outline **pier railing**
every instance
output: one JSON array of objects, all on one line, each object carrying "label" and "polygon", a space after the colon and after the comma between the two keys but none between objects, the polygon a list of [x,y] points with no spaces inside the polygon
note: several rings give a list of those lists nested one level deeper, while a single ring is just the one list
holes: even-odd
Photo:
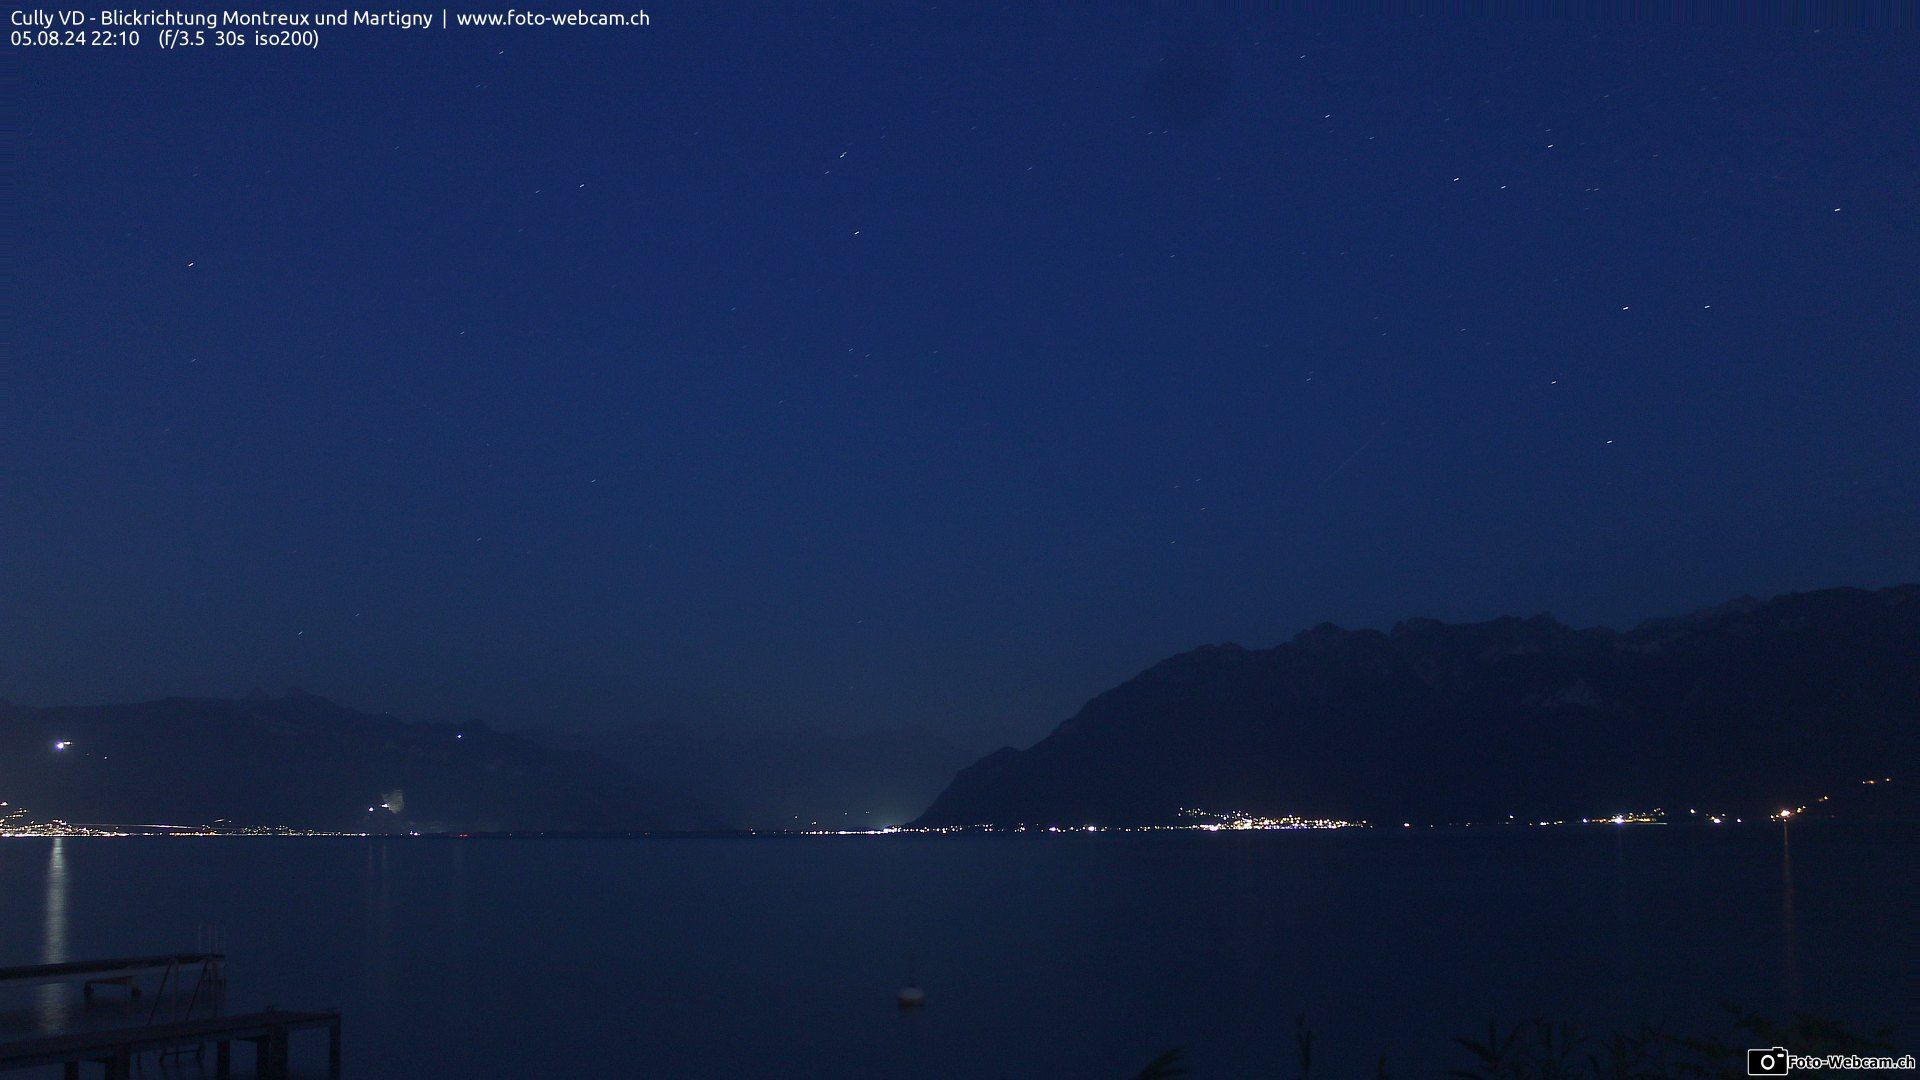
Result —
[{"label": "pier railing", "polygon": [[0,1072],[62,1064],[67,1080],[77,1080],[84,1064],[103,1066],[105,1080],[130,1080],[134,1060],[145,1052],[165,1052],[216,1044],[216,1077],[231,1076],[231,1047],[234,1042],[251,1042],[255,1049],[255,1075],[264,1080],[286,1080],[289,1074],[291,1035],[302,1030],[325,1029],[328,1034],[329,1077],[341,1076],[341,1021],[339,1012],[290,1012],[272,1011],[111,1030],[78,1032],[0,1044]]}]

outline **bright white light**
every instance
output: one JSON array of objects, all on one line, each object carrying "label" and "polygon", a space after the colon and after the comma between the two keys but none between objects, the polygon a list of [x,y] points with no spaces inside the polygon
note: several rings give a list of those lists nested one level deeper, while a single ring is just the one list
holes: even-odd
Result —
[{"label": "bright white light", "polygon": [[53,742],[53,749],[56,751],[65,751],[72,745],[71,741],[63,740]]}]

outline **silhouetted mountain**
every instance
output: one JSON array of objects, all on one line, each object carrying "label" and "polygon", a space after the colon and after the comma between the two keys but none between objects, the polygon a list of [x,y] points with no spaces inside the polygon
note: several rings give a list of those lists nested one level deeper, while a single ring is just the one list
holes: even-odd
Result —
[{"label": "silhouetted mountain", "polygon": [[753,736],[702,731],[675,723],[652,723],[579,738],[644,779],[684,786],[731,828],[867,828],[901,824],[923,809],[960,767],[978,754],[923,731],[905,728],[877,729],[856,735],[821,733],[784,733]]},{"label": "silhouetted mountain", "polygon": [[1748,598],[1688,616],[1648,622],[1629,632],[1570,628],[1545,615],[1459,626],[1415,618],[1383,632],[1320,625],[1273,649],[1209,646],[1169,659],[1092,701],[1030,750],[1002,749],[961,771],[915,825],[1139,823],[1174,822],[1182,807],[1399,822],[1581,817],[1655,808],[1765,812],[1832,794],[1844,806],[1868,777],[1894,776],[1910,794],[1920,758],[1920,585],[1873,590],[1837,589],[1758,601]]},{"label": "silhouetted mountain", "polygon": [[618,766],[590,753],[550,747],[479,725],[422,724],[362,713],[296,690],[277,698],[256,691],[243,700],[172,698],[138,704],[40,708],[0,705],[0,797],[41,820],[58,819],[77,823],[276,826],[349,831],[613,830],[699,827],[711,824],[683,800],[654,795]]}]

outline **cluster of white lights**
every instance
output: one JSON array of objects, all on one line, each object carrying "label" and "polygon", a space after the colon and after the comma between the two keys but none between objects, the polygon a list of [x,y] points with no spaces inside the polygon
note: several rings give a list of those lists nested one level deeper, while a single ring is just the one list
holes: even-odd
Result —
[{"label": "cluster of white lights", "polygon": [[298,829],[276,826],[236,826],[224,823],[209,825],[172,825],[164,824],[98,825],[76,824],[57,819],[38,821],[23,808],[0,801],[0,838],[19,837],[119,837],[142,836],[366,836],[366,833],[343,833]]},{"label": "cluster of white lights", "polygon": [[876,829],[843,829],[839,830],[815,829],[795,830],[794,835],[823,836],[868,836],[891,835],[905,832],[924,833],[939,833],[956,830],[938,829],[918,829],[910,830],[895,826]]},{"label": "cluster of white lights", "polygon": [[119,834],[89,826],[76,826],[60,820],[40,821],[33,819],[25,809],[0,801],[0,837],[29,837],[91,835],[98,836]]},{"label": "cluster of white lights", "polygon": [[1648,811],[1640,811],[1625,813],[1617,813],[1609,817],[1591,818],[1581,818],[1581,824],[1606,824],[1621,825],[1666,824],[1664,810],[1658,808]]},{"label": "cluster of white lights", "polygon": [[[811,829],[787,831],[786,835],[829,836],[883,836],[901,834],[940,835],[969,832],[1068,833],[1191,831],[1319,830],[1370,827],[1368,822],[1289,815],[1272,816],[1237,810],[1219,812],[1182,807],[1180,823],[1118,827],[1093,824],[1074,826],[1020,824],[1007,829],[991,825],[909,828],[894,826],[872,829]],[[141,825],[119,826],[77,825],[58,820],[34,821],[25,810],[0,800],[0,837],[172,835],[176,836],[367,836],[372,834],[297,829],[274,826],[235,826],[222,822],[211,825]],[[1666,825],[1666,811],[1656,808],[1648,811],[1622,812],[1605,817],[1578,819],[1582,825]],[[1705,813],[1689,808],[1689,816],[1704,817],[1711,825],[1742,824],[1744,819],[1723,813]],[[1785,822],[1808,813],[1809,805],[1778,809],[1768,819]],[[1891,776],[1860,781],[1863,787],[1891,783]],[[1565,826],[1568,821],[1544,820],[1526,823],[1537,826]],[[65,751],[73,744],[65,740],[53,742],[53,750]],[[395,808],[386,802],[368,812]],[[1830,802],[1829,795],[1816,798],[1814,804]]]},{"label": "cluster of white lights", "polygon": [[1367,823],[1331,818],[1313,818],[1294,815],[1271,816],[1236,810],[1216,812],[1193,808],[1181,808],[1180,816],[1190,820],[1177,825],[1148,827],[1156,829],[1186,829],[1209,831],[1330,829],[1367,827]]},{"label": "cluster of white lights", "polygon": [[1325,818],[1309,818],[1292,815],[1270,816],[1241,811],[1214,812],[1182,808],[1180,815],[1191,820],[1178,823],[1133,826],[1032,824],[1005,826],[990,824],[928,828],[893,827],[867,830],[793,830],[794,835],[868,836],[901,834],[936,835],[976,832],[1071,834],[1116,832],[1294,830],[1367,827],[1367,823]]}]

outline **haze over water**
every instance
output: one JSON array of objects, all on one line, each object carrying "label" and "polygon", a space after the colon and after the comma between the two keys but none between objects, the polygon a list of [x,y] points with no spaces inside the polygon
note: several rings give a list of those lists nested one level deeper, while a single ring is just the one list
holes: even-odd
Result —
[{"label": "haze over water", "polygon": [[[1294,1017],[1305,1014],[1325,1075],[1368,1074],[1382,1054],[1394,1075],[1434,1075],[1459,1064],[1449,1038],[1540,1014],[1592,1029],[1652,1022],[1724,1032],[1719,1002],[1776,1016],[1801,1009],[1866,1028],[1893,1025],[1896,1048],[1911,1050],[1920,1021],[1912,899],[1920,831],[1910,826],[1761,826],[1705,832],[1656,827],[1211,835],[1084,835],[703,840],[11,839],[0,843],[0,965],[192,948],[204,925],[219,927],[231,955],[229,1007],[344,1008],[347,1077],[626,1075],[939,1078],[1128,1077],[1167,1046],[1187,1045],[1197,1078],[1292,1074]],[[71,1018],[77,987],[13,991],[0,1004],[8,1029],[47,1030]],[[893,1006],[911,953],[930,1004],[915,1014]],[[296,1045],[296,1064],[321,1065],[325,1054]]]}]

